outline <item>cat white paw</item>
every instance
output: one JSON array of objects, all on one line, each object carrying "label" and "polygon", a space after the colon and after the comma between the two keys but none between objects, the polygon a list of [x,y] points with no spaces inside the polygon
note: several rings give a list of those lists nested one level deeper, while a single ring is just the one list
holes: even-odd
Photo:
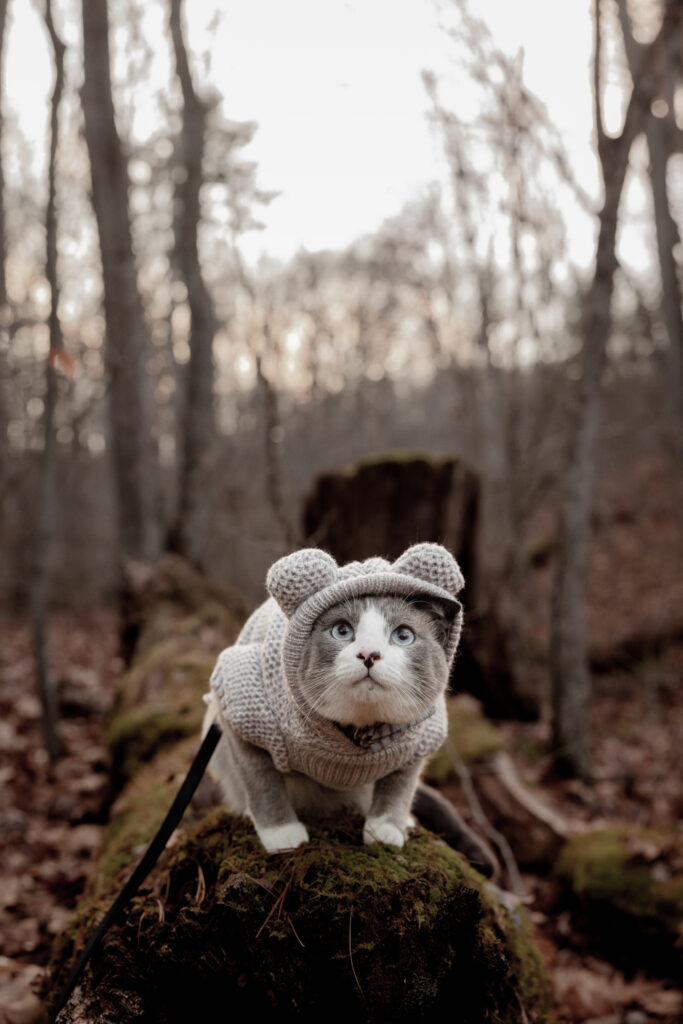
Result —
[{"label": "cat white paw", "polygon": [[292,849],[308,842],[309,838],[306,828],[301,822],[296,821],[283,825],[268,827],[263,827],[257,830],[260,839],[267,852],[277,852]]},{"label": "cat white paw", "polygon": [[405,838],[403,833],[400,829],[385,818],[380,817],[378,818],[368,818],[365,824],[363,836],[364,842],[368,844],[379,842],[398,847],[403,847],[405,842]]}]

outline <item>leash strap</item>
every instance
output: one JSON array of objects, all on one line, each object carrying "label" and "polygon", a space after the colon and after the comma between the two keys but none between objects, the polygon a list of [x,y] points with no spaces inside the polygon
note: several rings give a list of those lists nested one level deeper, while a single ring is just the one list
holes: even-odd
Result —
[{"label": "leash strap", "polygon": [[135,869],[81,952],[53,1008],[50,1019],[53,1024],[66,1004],[87,962],[98,947],[107,931],[127,903],[135,894],[161,855],[172,833],[179,823],[202,777],[221,736],[221,728],[214,722],[210,727],[164,820]]}]

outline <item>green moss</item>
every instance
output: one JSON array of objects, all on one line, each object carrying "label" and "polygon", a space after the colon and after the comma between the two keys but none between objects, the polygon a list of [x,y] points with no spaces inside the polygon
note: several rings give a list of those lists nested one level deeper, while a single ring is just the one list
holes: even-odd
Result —
[{"label": "green moss", "polygon": [[633,831],[627,826],[620,826],[588,833],[574,837],[565,845],[558,862],[558,873],[571,879],[573,891],[578,895],[600,900],[608,900],[625,907],[634,913],[650,913],[653,909],[654,890],[656,883],[647,865],[632,862],[625,842]]},{"label": "green moss", "polygon": [[408,449],[393,449],[372,454],[360,460],[347,470],[348,474],[353,475],[361,469],[389,463],[395,463],[401,465],[413,463],[418,463],[430,466],[440,466],[444,463],[451,460],[454,456],[440,456],[430,452]]},{"label": "green moss", "polygon": [[190,685],[194,691],[207,684],[218,651],[205,652],[198,648],[197,641],[190,635],[181,634],[168,637],[149,647],[137,657],[122,679],[117,700],[117,709],[135,706],[143,700],[160,693],[165,696],[169,690],[182,690]]},{"label": "green moss", "polygon": [[[214,808],[190,828],[166,855],[150,886],[137,898],[108,945],[107,954],[94,965],[93,985],[101,999],[113,976],[119,986],[121,975],[146,1006],[154,1003],[157,1020],[168,1022],[188,1019],[192,994],[194,1017],[208,1016],[217,999],[229,997],[232,1013],[275,1013],[287,1019],[313,1020],[332,1005],[335,1015],[355,1013],[367,1021],[433,1019],[457,1009],[460,1024],[479,1024],[487,1019],[501,1024],[546,1020],[547,986],[538,958],[531,945],[525,924],[515,921],[482,879],[451,850],[421,830],[402,850],[362,844],[362,821],[352,816],[310,823],[311,843],[287,854],[266,854],[249,823]],[[52,968],[56,974],[70,954],[68,945]],[[109,835],[108,846],[120,842],[121,832]]]},{"label": "green moss", "polygon": [[203,631],[215,633],[212,644],[219,649],[232,643],[250,611],[249,607],[240,594],[233,588],[201,575],[179,556],[166,554],[147,581],[135,594],[133,619],[139,630],[136,640],[136,655],[169,636],[192,631],[197,644]]},{"label": "green moss", "polygon": [[111,757],[111,779],[114,792],[118,792],[127,781],[162,748],[186,736],[196,735],[199,731],[205,708],[201,698],[208,688],[209,679],[215,663],[215,657],[187,647],[191,640],[175,637],[147,649],[125,678],[120,699],[107,731],[107,740]]},{"label": "green moss", "polygon": [[[597,933],[604,944],[618,947],[622,961],[633,967],[648,966],[660,973],[683,976],[680,936],[683,932],[683,876],[680,872],[683,850],[680,838],[666,829],[646,829],[635,825],[623,824],[574,836],[565,844],[555,870],[568,884],[592,933]],[[629,953],[634,962],[629,964]]]},{"label": "green moss", "polygon": [[[245,976],[244,986],[258,1003],[269,976],[282,977],[284,963],[288,963],[287,987],[300,1012],[332,1003],[339,1008],[362,1008],[367,1020],[382,1019],[386,1013],[399,1020],[458,1003],[461,1021],[485,1020],[484,1010],[496,1007],[492,1020],[522,1020],[522,1005],[529,1021],[546,1019],[547,987],[537,954],[531,949],[528,935],[484,887],[483,880],[452,851],[421,831],[399,852],[384,846],[363,846],[361,819],[322,820],[310,825],[311,843],[289,854],[266,855],[250,826],[216,809],[186,835],[173,852],[156,887],[167,894],[166,920],[159,926],[155,899],[140,902],[135,911],[144,918],[144,943],[179,968],[183,955],[168,939],[168,930],[184,932],[183,947],[206,933],[239,934],[239,968]],[[200,871],[208,895],[193,903]]]},{"label": "green moss", "polygon": [[483,895],[492,923],[483,926],[481,932],[482,948],[495,957],[496,949],[502,941],[509,952],[510,972],[515,979],[514,989],[515,997],[521,1007],[536,1007],[541,1019],[550,1012],[550,992],[539,952],[533,942],[532,931],[523,909],[517,908],[512,914],[497,897],[495,886],[486,886]]},{"label": "green moss", "polygon": [[[456,749],[466,764],[471,765],[489,758],[503,747],[502,737],[493,724],[484,716],[478,703],[467,695],[448,698],[449,736]],[[433,783],[439,786],[450,784],[458,780],[448,750],[442,748],[429,761],[426,774]]]},{"label": "green moss", "polygon": [[108,742],[112,763],[111,776],[113,793],[118,792],[140,767],[150,761],[157,751],[183,737],[198,733],[204,710],[202,695],[206,692],[217,655],[224,646],[233,641],[246,616],[245,604],[235,593],[198,575],[179,558],[164,558],[138,598],[142,632],[139,637],[133,662],[121,681],[116,704],[108,728]]},{"label": "green moss", "polygon": [[91,897],[106,897],[115,892],[120,881],[130,870],[137,856],[153,837],[164,818],[180,785],[197,745],[197,737],[193,736],[180,742],[156,757],[150,765],[140,770],[119,796],[113,809],[110,823],[105,831],[102,850],[97,870],[91,877],[89,892]]},{"label": "green moss", "polygon": [[[533,764],[543,761],[548,758],[549,752],[549,746],[547,741],[539,740],[529,737],[522,737],[514,743],[513,750],[529,762]],[[527,782],[527,786],[533,784]]]}]

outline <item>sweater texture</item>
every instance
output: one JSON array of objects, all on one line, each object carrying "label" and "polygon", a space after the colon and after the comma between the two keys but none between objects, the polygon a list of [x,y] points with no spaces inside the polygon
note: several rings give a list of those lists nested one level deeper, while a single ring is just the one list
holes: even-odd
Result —
[{"label": "sweater texture", "polygon": [[390,723],[403,726],[382,749],[361,749],[334,723],[306,707],[297,684],[301,656],[317,618],[335,604],[348,598],[368,596],[431,596],[456,607],[446,646],[449,669],[454,659],[462,625],[462,609],[456,597],[464,582],[456,560],[440,544],[415,544],[392,564],[379,557],[339,567],[330,555],[318,549],[303,549],[281,559],[271,567],[266,581],[271,597],[250,616],[233,646],[221,652],[211,678],[211,686],[220,716],[244,740],[268,751],[276,768],[283,773],[300,772],[333,789],[349,789],[374,781],[425,758],[439,748],[448,733],[444,693],[438,698],[433,713],[416,723]]}]

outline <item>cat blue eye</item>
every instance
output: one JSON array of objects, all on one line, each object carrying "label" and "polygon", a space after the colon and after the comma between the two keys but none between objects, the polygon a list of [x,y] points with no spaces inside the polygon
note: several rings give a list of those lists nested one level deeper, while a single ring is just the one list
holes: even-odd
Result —
[{"label": "cat blue eye", "polygon": [[396,628],[391,635],[391,642],[400,646],[407,646],[413,643],[415,639],[415,634],[410,627],[403,625]]},{"label": "cat blue eye", "polygon": [[352,640],[355,634],[352,626],[347,622],[342,620],[334,624],[331,630],[332,637],[337,640],[348,641]]}]

